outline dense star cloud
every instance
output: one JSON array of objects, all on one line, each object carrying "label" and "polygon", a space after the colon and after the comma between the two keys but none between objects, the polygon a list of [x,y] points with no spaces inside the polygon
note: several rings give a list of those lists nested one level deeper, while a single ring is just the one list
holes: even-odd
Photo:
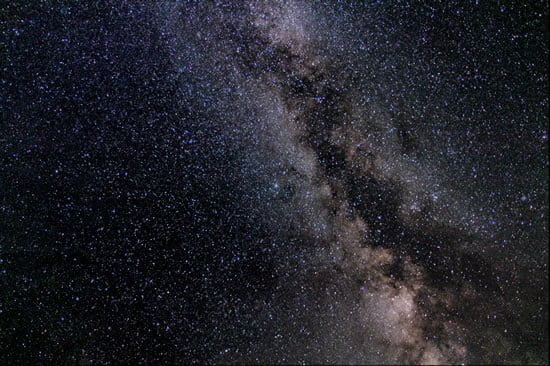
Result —
[{"label": "dense star cloud", "polygon": [[2,6],[2,121],[0,125],[0,362],[131,363],[376,364],[548,364],[548,8],[546,2],[472,2],[200,1],[161,1],[157,2],[55,3],[16,2]]}]

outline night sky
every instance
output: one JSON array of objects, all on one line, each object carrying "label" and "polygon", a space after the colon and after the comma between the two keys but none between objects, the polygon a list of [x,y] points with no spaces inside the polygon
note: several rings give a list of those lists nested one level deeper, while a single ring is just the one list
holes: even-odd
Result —
[{"label": "night sky", "polygon": [[413,364],[548,364],[548,190],[549,26],[547,1],[112,1],[42,1],[3,1],[0,9],[0,363],[106,364],[110,363]]}]

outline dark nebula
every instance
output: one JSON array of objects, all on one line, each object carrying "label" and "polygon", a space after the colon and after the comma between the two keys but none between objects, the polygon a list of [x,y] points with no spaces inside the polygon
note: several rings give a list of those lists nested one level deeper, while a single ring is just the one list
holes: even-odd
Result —
[{"label": "dark nebula", "polygon": [[548,364],[548,5],[546,1],[286,1],[6,1],[1,5],[0,238],[0,364],[158,364],[217,363],[264,364]]}]

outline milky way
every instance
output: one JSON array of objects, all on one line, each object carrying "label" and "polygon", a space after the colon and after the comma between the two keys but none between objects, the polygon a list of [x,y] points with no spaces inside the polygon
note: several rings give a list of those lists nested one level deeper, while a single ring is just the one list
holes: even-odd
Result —
[{"label": "milky way", "polygon": [[7,362],[119,363],[386,364],[548,364],[548,8],[546,2],[457,2],[215,1],[27,4],[23,1],[2,5],[2,120],[0,124],[0,361]]}]

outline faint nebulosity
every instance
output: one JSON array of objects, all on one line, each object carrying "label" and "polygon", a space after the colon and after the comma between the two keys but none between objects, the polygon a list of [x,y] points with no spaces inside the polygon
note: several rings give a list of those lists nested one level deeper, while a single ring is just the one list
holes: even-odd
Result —
[{"label": "faint nebulosity", "polygon": [[546,1],[227,1],[127,1],[97,2],[9,1],[1,5],[0,238],[0,363],[121,363],[402,364],[548,364],[548,5]]}]

